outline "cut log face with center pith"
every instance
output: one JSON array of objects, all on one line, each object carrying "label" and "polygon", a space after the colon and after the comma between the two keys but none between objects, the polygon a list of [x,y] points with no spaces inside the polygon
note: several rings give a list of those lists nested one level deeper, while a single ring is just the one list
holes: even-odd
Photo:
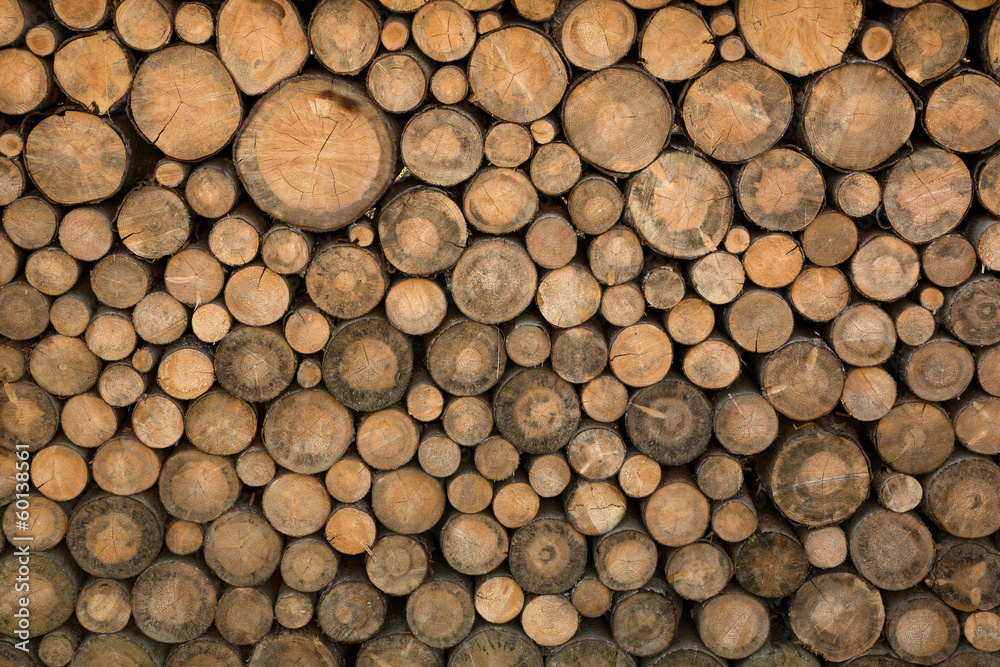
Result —
[{"label": "cut log face with center pith", "polygon": [[[286,81],[266,95],[251,112],[234,145],[234,160],[248,192],[261,209],[281,220],[310,230],[329,231],[346,226],[370,207],[387,188],[394,174],[398,152],[394,129],[387,118],[351,83],[322,76],[307,76]],[[289,134],[298,138],[292,147],[287,143]]]}]

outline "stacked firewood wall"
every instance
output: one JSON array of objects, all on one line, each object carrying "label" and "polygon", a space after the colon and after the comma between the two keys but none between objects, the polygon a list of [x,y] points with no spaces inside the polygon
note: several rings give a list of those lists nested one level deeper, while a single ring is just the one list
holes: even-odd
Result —
[{"label": "stacked firewood wall", "polygon": [[0,665],[183,667],[402,665],[406,667],[630,667],[1000,666],[1000,204],[1000,15],[989,0],[697,0],[204,0],[0,0]]}]

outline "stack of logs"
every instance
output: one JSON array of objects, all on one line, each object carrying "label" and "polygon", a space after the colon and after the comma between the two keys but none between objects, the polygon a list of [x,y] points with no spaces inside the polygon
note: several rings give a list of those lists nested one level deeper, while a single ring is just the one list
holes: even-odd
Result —
[{"label": "stack of logs", "polygon": [[381,0],[113,0],[0,0],[0,505],[0,664],[93,667],[377,666],[622,667],[1000,665],[1000,375],[1000,11],[988,0],[739,0]]}]

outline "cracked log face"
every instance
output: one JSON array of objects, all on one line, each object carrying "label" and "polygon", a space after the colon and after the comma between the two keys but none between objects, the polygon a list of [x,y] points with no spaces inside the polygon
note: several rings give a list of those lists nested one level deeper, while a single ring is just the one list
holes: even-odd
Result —
[{"label": "cracked log face", "polygon": [[901,16],[895,28],[893,54],[901,72],[917,84],[921,85],[946,73],[963,58],[969,41],[969,28],[965,19],[959,11],[944,2],[929,2],[914,7]]},{"label": "cracked log face", "polygon": [[472,15],[459,4],[450,0],[435,0],[426,4],[417,11],[413,19],[413,34],[414,40],[420,51],[433,60],[439,62],[450,62],[462,59],[472,50],[476,39],[476,23]]},{"label": "cracked log face", "polygon": [[521,370],[502,383],[495,393],[494,404],[494,413],[497,426],[503,436],[522,452],[533,454],[543,454],[557,451],[568,443],[580,422],[580,403],[571,386],[551,371],[540,368],[536,369]]},{"label": "cracked log face", "polygon": [[224,388],[236,397],[255,402],[268,401],[278,396],[291,382],[295,373],[294,353],[284,338],[272,329],[246,326],[233,330],[220,342],[214,356],[215,374]]},{"label": "cracked log face", "polygon": [[550,39],[538,31],[521,26],[513,26],[499,29],[482,37],[476,45],[469,60],[468,69],[469,84],[481,107],[497,118],[511,122],[528,123],[541,118],[555,109],[561,100],[568,81],[567,67]]},{"label": "cracked log face", "polygon": [[839,661],[860,654],[872,646],[877,641],[885,619],[885,611],[879,591],[856,575],[846,572],[830,572],[816,576],[804,584],[795,595],[789,612],[790,624],[797,637],[812,651],[831,661]]},{"label": "cracked log face", "polygon": [[626,215],[649,246],[659,252],[675,257],[689,259],[700,257],[714,251],[721,245],[732,220],[734,207],[731,186],[719,169],[697,154],[672,150],[668,150],[630,180],[626,198]]},{"label": "cracked log face", "polygon": [[1000,87],[995,80],[981,74],[972,72],[960,74],[941,83],[928,98],[924,118],[924,125],[932,139],[941,146],[962,153],[976,152],[987,149],[1000,141],[1000,124],[996,121],[1000,110]]},{"label": "cracked log face", "polygon": [[755,61],[745,60],[720,65],[697,79],[686,92],[682,105],[682,116],[689,135],[698,147],[712,157],[723,162],[742,162],[754,157],[773,145],[784,133],[792,118],[793,104],[790,86],[777,72]]},{"label": "cracked log face", "polygon": [[0,113],[9,114],[25,114],[36,110],[51,101],[54,90],[50,64],[27,50],[23,49],[5,49],[0,52],[0,103]]},{"label": "cracked log face", "polygon": [[746,0],[738,5],[738,18],[741,32],[750,50],[765,63],[779,70],[795,76],[804,76],[840,63],[861,22],[863,6],[861,0],[823,0],[813,3],[807,3],[800,0]]},{"label": "cracked log face", "polygon": [[154,561],[158,552],[164,529],[162,515],[149,506],[151,498],[148,494],[138,497],[128,497],[104,495],[80,503],[73,512],[69,522],[66,540],[69,552],[81,569],[95,577],[120,578],[137,576]]},{"label": "cracked log face", "polygon": [[875,63],[859,62],[836,67],[820,74],[810,87],[804,106],[802,123],[805,142],[816,159],[838,169],[863,171],[875,168],[893,156],[904,144],[914,127],[916,112],[912,98],[898,77],[889,70]]},{"label": "cracked log face", "polygon": [[218,58],[208,50],[189,45],[179,45],[155,52],[138,67],[130,98],[130,111],[137,127],[144,137],[167,155],[180,160],[198,160],[218,152],[227,144],[238,128],[242,114],[242,102],[232,78]]},{"label": "cracked log face", "polygon": [[[122,186],[127,177],[127,171],[130,166],[130,150],[122,136],[110,122],[95,115],[70,110],[64,113],[47,117],[34,127],[27,138],[24,157],[29,175],[44,195],[58,204],[76,204],[103,200],[115,194]],[[82,174],[86,174],[88,178],[76,178]]]},{"label": "cracked log face", "polygon": [[374,411],[387,408],[401,399],[412,374],[413,364],[413,348],[411,340],[399,332],[382,316],[370,315],[345,324],[332,334],[323,358],[323,378],[330,393],[347,407],[355,410]]},{"label": "cracked log face", "polygon": [[389,200],[381,209],[378,220],[379,237],[387,261],[398,270],[411,275],[430,275],[451,268],[461,256],[467,241],[468,233],[465,219],[458,205],[443,191],[435,188],[418,187],[405,191]]},{"label": "cracked log face", "polygon": [[309,27],[309,35],[314,55],[321,64],[334,73],[356,74],[368,64],[378,49],[380,23],[378,14],[374,7],[361,0],[322,0],[315,9]]},{"label": "cracked log face", "polygon": [[671,5],[658,10],[647,22],[639,38],[639,55],[645,69],[658,78],[668,82],[683,81],[696,75],[708,65],[715,53],[712,32],[699,12],[688,6]]},{"label": "cracked log face", "polygon": [[174,190],[157,186],[143,186],[127,194],[118,213],[118,232],[124,244],[133,254],[146,259],[156,259],[177,253],[187,241],[191,230],[191,215],[180,195]]},{"label": "cracked log face", "polygon": [[[747,217],[762,228],[775,231],[792,232],[801,231],[816,219],[823,205],[825,185],[822,172],[810,158],[799,151],[787,148],[776,148],[764,152],[742,167],[734,182],[734,186],[740,206]],[[770,136],[765,132],[752,138],[745,148]],[[788,108],[790,113],[791,107],[790,92],[786,87]]]},{"label": "cracked log face", "polygon": [[248,95],[260,95],[279,82],[299,72],[310,52],[309,44],[298,11],[288,0],[226,0],[219,12],[217,21],[218,47],[219,55],[241,90]]},{"label": "cracked log face", "polygon": [[926,148],[917,151],[899,161],[889,172],[883,189],[884,211],[891,225],[901,237],[912,243],[924,243],[939,238],[959,225],[972,203],[972,178],[968,169],[962,160],[954,154],[939,148]]},{"label": "cracked log face", "polygon": [[484,151],[483,131],[477,118],[461,108],[449,106],[429,108],[414,115],[402,131],[400,149],[403,162],[413,175],[430,184],[446,187],[457,185],[473,176],[481,164]]},{"label": "cracked log face", "polygon": [[829,413],[836,407],[843,390],[845,375],[841,361],[820,339],[808,339],[793,335],[791,342],[780,347],[766,357],[760,364],[760,381],[763,394],[778,412],[792,419],[806,421],[819,418]]},{"label": "cracked log face", "polygon": [[283,222],[314,231],[332,231],[347,226],[372,206],[385,191],[396,174],[397,150],[395,130],[386,117],[355,84],[328,76],[312,75],[288,80],[260,99],[251,112],[235,143],[234,162],[247,191],[262,210]]},{"label": "cracked log face", "polygon": [[[63,552],[33,552],[27,558],[12,553],[0,562],[0,590],[4,591],[1,599],[5,609],[13,609],[15,595],[26,595],[31,609],[31,629],[33,638],[53,630],[69,619],[73,611],[73,599],[78,596],[80,580],[77,570]],[[17,620],[13,615],[5,614],[0,621],[0,632],[7,636],[14,636]],[[19,567],[26,566],[31,570],[31,585],[28,591],[18,591],[15,587],[20,579]]]},{"label": "cracked log face", "polygon": [[720,657],[730,659],[752,654],[764,644],[768,637],[768,612],[762,600],[747,594],[737,587],[731,587],[720,594],[696,607],[695,618],[699,635],[707,648]]},{"label": "cracked log face", "polygon": [[155,641],[179,643],[197,638],[211,626],[216,609],[218,591],[205,567],[180,559],[163,559],[148,569],[136,580],[132,593],[133,615],[140,630]]},{"label": "cracked log face", "polygon": [[706,449],[712,430],[712,409],[701,390],[686,382],[672,377],[634,393],[624,418],[628,436],[640,451],[663,465],[676,466],[691,462]]},{"label": "cracked log face", "polygon": [[778,440],[774,450],[761,460],[758,470],[776,505],[784,516],[801,525],[816,527],[832,524],[852,515],[868,496],[870,489],[869,465],[864,453],[855,441],[816,425],[801,427]]},{"label": "cracked log face", "polygon": [[131,85],[134,66],[128,53],[121,45],[112,31],[101,31],[72,39],[60,46],[55,55],[53,69],[56,82],[71,100],[104,115],[123,102]]},{"label": "cracked log face", "polygon": [[578,3],[567,3],[563,6],[568,9],[564,19],[560,21],[556,36],[567,58],[573,65],[582,69],[596,71],[612,65],[626,55],[631,47],[636,35],[636,20],[634,14],[625,3],[614,0],[585,0]]},{"label": "cracked log face", "polygon": [[588,76],[573,87],[567,95],[563,108],[563,126],[567,139],[583,159],[604,170],[619,174],[635,172],[649,165],[659,153],[666,142],[673,124],[673,110],[667,95],[655,80],[639,69],[620,67],[600,71]]}]

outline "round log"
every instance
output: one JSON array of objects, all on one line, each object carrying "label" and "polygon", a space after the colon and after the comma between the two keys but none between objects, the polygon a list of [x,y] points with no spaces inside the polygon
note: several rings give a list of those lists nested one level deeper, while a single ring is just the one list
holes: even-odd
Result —
[{"label": "round log", "polygon": [[[906,88],[892,71],[880,65],[866,62],[844,64],[824,71],[809,86],[803,112],[803,134],[806,145],[814,157],[824,163],[840,169],[864,171],[874,168],[891,157],[900,149],[912,130],[916,117],[914,104]],[[843,123],[844,108],[852,109],[853,122]],[[774,25],[786,25],[787,18],[783,18]],[[860,13],[860,4],[849,1]],[[761,55],[751,39],[750,47]],[[816,24],[804,21],[803,26]],[[836,61],[825,65],[835,65]]]}]

